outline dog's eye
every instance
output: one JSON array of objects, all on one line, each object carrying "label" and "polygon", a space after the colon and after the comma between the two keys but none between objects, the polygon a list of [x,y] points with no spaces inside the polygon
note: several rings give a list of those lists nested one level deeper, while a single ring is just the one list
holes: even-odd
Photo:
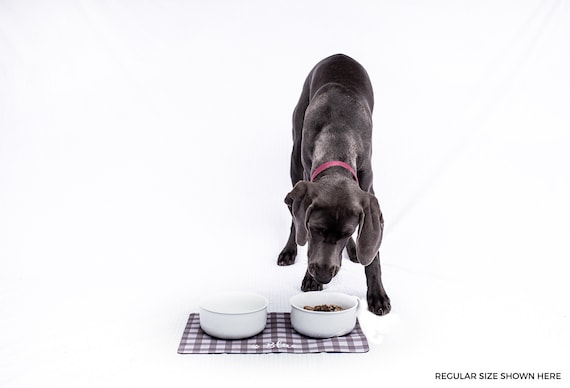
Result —
[{"label": "dog's eye", "polygon": [[315,234],[320,235],[324,235],[326,232],[325,228],[319,227],[312,227],[311,230],[312,233]]}]

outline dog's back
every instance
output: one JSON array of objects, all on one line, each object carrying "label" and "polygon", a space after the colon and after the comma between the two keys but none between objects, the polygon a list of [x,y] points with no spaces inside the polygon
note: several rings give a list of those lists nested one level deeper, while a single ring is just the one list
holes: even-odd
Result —
[{"label": "dog's back", "polygon": [[328,84],[336,84],[341,85],[346,88],[349,93],[359,95],[365,99],[371,112],[373,108],[373,93],[372,86],[366,71],[357,61],[343,54],[337,54],[324,59],[316,65],[308,75],[306,85],[308,92],[309,101],[313,99],[321,87]]},{"label": "dog's back", "polygon": [[305,81],[302,93],[293,115],[293,138],[294,142],[291,174],[293,184],[300,180],[307,180],[313,163],[317,162],[314,147],[319,142],[317,138],[325,139],[322,135],[325,129],[328,139],[338,144],[329,146],[325,145],[327,156],[351,161],[362,175],[361,186],[365,191],[372,191],[372,178],[370,162],[372,127],[372,111],[374,103],[372,86],[366,71],[357,61],[343,54],[336,54],[321,61],[312,69]]}]

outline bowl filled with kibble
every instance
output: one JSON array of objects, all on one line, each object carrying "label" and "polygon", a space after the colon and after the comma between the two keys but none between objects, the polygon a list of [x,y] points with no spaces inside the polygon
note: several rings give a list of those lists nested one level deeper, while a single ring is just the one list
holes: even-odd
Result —
[{"label": "bowl filled with kibble", "polygon": [[312,291],[295,295],[290,298],[291,312],[290,316],[292,326],[298,333],[309,337],[318,338],[328,338],[345,335],[351,332],[355,327],[357,317],[360,311],[360,301],[358,297],[338,292],[316,291]]}]

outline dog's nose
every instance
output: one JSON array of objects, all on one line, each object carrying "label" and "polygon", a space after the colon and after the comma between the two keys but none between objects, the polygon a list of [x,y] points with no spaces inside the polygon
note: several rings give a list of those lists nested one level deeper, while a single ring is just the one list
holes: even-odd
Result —
[{"label": "dog's nose", "polygon": [[314,264],[309,264],[308,269],[311,276],[317,281],[322,284],[326,284],[330,282],[334,276],[338,273],[340,267],[335,265],[324,264],[312,263]]}]

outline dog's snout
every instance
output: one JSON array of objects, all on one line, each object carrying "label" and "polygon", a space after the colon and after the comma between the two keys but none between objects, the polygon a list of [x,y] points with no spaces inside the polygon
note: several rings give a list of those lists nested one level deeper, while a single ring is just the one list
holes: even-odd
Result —
[{"label": "dog's snout", "polygon": [[338,273],[340,267],[335,265],[323,264],[313,263],[308,266],[309,272],[313,278],[322,284],[326,284],[330,282],[334,276]]}]

